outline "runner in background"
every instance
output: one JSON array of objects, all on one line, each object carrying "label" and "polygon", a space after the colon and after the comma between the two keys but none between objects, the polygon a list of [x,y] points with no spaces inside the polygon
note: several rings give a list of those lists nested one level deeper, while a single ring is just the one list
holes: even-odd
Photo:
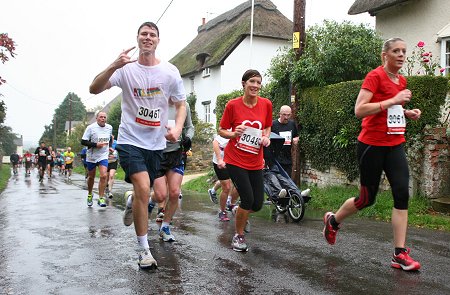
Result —
[{"label": "runner in background", "polygon": [[[216,174],[219,180],[219,183],[222,189],[219,199],[220,212],[219,213],[219,221],[228,221],[230,220],[226,211],[227,207],[235,203],[239,196],[236,190],[232,184],[226,165],[223,159],[224,157],[224,150],[229,141],[229,139],[224,138],[219,135],[216,135],[213,141],[213,167]],[[212,194],[211,189],[208,191],[211,198]],[[217,196],[215,202],[217,205]],[[232,207],[228,209],[231,211]],[[212,198],[210,199],[214,202]]]},{"label": "runner in background", "polygon": [[49,155],[47,155],[47,171],[48,179],[51,179],[52,177],[52,173],[54,166],[55,154],[51,146],[48,147]]},{"label": "runner in background", "polygon": [[32,167],[32,163],[33,155],[27,150],[24,155],[23,158],[25,162],[25,176],[30,176]]},{"label": "runner in background", "polygon": [[[163,151],[163,157],[160,164],[160,168],[157,173],[153,189],[154,194],[153,201],[163,205],[164,215],[161,217],[161,210],[158,217],[163,219],[160,230],[160,236],[163,241],[170,242],[175,241],[175,238],[170,230],[170,224],[175,213],[178,207],[181,190],[181,185],[184,173],[184,164],[182,158],[183,147],[182,144],[182,138],[187,138],[190,143],[194,133],[194,127],[192,123],[189,104],[186,104],[186,117],[180,137],[177,142],[174,143],[169,141],[166,142],[166,147]],[[169,107],[168,126],[175,126],[175,108],[170,102]],[[151,208],[152,199],[149,200],[149,211]]]},{"label": "runner in background", "polygon": [[10,162],[13,169],[13,173],[14,175],[18,175],[18,166],[20,158],[16,151],[14,151],[10,156]]},{"label": "runner in background", "polygon": [[73,163],[75,156],[75,154],[71,151],[71,147],[68,147],[67,150],[63,155],[65,163],[64,166],[64,172],[67,177],[68,180],[71,180],[72,171],[73,167]]},{"label": "runner in background", "polygon": [[98,185],[98,190],[99,196],[98,201],[98,205],[102,207],[106,207],[106,202],[104,196],[108,178],[107,170],[108,166],[108,157],[112,143],[112,126],[106,123],[107,119],[107,116],[105,112],[98,112],[96,116],[96,121],[88,126],[87,127],[81,139],[81,144],[88,147],[87,155],[86,157],[88,172],[88,189],[87,204],[89,207],[93,205],[93,189],[97,166],[98,165],[100,177]]},{"label": "runner in background", "polygon": [[41,141],[40,146],[36,149],[35,154],[35,156],[37,160],[37,164],[39,171],[39,182],[43,182],[43,181],[45,170],[47,166],[47,156],[49,155],[49,151],[45,144],[45,142]]}]

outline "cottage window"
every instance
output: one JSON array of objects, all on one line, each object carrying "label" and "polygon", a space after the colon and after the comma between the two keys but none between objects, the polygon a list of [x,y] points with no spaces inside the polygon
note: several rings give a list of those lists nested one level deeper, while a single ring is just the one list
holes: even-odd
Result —
[{"label": "cottage window", "polygon": [[202,104],[204,107],[204,122],[209,123],[211,122],[211,101],[203,101]]},{"label": "cottage window", "polygon": [[202,77],[209,77],[211,73],[210,68],[205,68],[202,73]]},{"label": "cottage window", "polygon": [[441,56],[440,63],[441,67],[445,69],[444,75],[448,75],[450,72],[450,37],[445,37],[447,38],[442,38],[440,39],[441,45]]},{"label": "cottage window", "polygon": [[443,40],[445,44],[445,72],[446,74],[450,73],[450,39],[446,39],[448,40]]}]

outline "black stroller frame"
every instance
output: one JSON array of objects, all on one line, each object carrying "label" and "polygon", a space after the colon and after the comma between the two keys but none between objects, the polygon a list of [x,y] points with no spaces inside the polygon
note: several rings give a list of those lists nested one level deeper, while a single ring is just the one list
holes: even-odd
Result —
[{"label": "black stroller frame", "polygon": [[[281,149],[284,143],[284,138],[275,133],[271,132],[270,138],[271,142],[270,147],[264,147],[264,153],[265,167],[263,171],[264,177],[264,190],[270,199],[264,204],[273,204],[275,207],[278,213],[283,214],[287,213],[294,222],[298,222],[303,218],[305,211],[305,205],[311,198],[310,193],[310,189],[306,189],[301,191],[276,159],[276,156]],[[273,188],[277,186],[273,184],[275,181],[274,176],[281,186],[280,188],[286,190],[286,195],[283,197],[274,197],[273,192]]]}]

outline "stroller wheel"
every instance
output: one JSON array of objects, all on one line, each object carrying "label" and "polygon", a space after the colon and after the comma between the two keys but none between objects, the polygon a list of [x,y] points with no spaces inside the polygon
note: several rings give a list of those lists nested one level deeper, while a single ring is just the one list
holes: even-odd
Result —
[{"label": "stroller wheel", "polygon": [[291,217],[294,222],[298,222],[303,218],[305,211],[305,207],[303,198],[296,193],[292,193],[289,201],[288,212],[289,216]]}]

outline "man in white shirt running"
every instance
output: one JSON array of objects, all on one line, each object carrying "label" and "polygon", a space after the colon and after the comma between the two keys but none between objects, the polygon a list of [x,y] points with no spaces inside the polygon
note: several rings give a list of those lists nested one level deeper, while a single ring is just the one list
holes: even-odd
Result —
[{"label": "man in white shirt running", "polygon": [[113,129],[111,125],[106,123],[107,117],[106,112],[99,112],[96,117],[96,121],[87,127],[82,137],[81,144],[88,147],[86,154],[86,160],[88,172],[88,181],[87,179],[88,191],[87,204],[90,208],[93,204],[93,188],[96,172],[96,167],[98,166],[100,175],[99,184],[99,192],[98,205],[102,207],[106,207],[106,202],[104,197],[106,185],[108,177],[107,173],[109,149],[112,143],[112,131]]},{"label": "man in white shirt running", "polygon": [[[119,153],[120,163],[125,173],[125,180],[133,184],[133,197],[128,198],[124,215],[124,225],[130,225],[134,222],[139,248],[138,263],[141,268],[154,268],[158,266],[150,251],[147,238],[148,226],[148,206],[151,186],[159,169],[162,152],[166,146],[166,140],[176,142],[181,133],[186,115],[186,108],[185,103],[186,97],[182,79],[178,70],[175,66],[156,57],[156,49],[160,41],[158,27],[153,22],[145,22],[139,28],[137,34],[137,40],[139,51],[137,60],[132,59],[128,55],[135,47],[130,48],[122,52],[116,60],[96,77],[90,87],[91,94],[97,94],[116,85],[122,89],[122,101],[121,106],[122,114],[119,129],[116,149]],[[169,100],[174,103],[176,111],[175,126],[168,127],[168,110]]]}]

